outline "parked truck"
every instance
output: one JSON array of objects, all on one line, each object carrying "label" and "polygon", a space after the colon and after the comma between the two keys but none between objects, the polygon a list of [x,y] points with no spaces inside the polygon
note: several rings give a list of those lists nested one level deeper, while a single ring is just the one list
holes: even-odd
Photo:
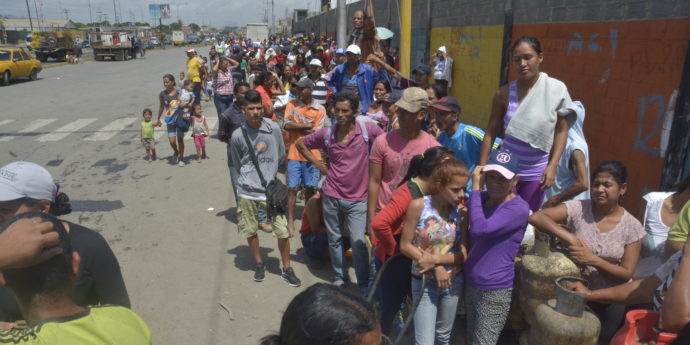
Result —
[{"label": "parked truck", "polygon": [[248,23],[246,27],[246,37],[254,42],[261,42],[268,39],[269,35],[268,24],[264,23]]},{"label": "parked truck", "polygon": [[186,43],[186,39],[184,31],[172,31],[172,39],[174,46],[183,45]]},{"label": "parked truck", "polygon": [[117,61],[125,61],[131,58],[136,58],[136,45],[134,41],[135,34],[124,31],[114,31],[112,32],[99,32],[91,33],[90,37],[93,50],[94,58],[97,61],[103,61],[107,58]]},{"label": "parked truck", "polygon": [[61,61],[66,61],[66,56],[68,52],[72,50],[75,40],[78,36],[77,32],[73,30],[54,30],[56,31],[44,32],[34,31],[31,38],[30,45],[36,56],[36,59],[42,62],[46,62],[50,58]]}]

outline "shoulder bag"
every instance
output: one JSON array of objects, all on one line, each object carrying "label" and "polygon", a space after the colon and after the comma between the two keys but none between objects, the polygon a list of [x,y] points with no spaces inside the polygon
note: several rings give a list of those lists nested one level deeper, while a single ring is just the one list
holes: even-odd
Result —
[{"label": "shoulder bag", "polygon": [[245,142],[248,148],[249,154],[255,168],[259,176],[262,186],[265,190],[266,198],[269,209],[278,214],[285,214],[287,210],[288,187],[276,177],[271,182],[267,183],[260,169],[257,157],[246,130],[243,126],[241,128]]}]

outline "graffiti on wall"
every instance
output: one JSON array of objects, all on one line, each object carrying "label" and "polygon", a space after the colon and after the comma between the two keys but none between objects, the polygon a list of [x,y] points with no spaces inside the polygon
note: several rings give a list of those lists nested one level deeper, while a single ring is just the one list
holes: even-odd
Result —
[{"label": "graffiti on wall", "polygon": [[[633,146],[655,157],[665,157],[668,145],[675,107],[678,94],[678,90],[674,90],[666,102],[661,94],[656,94],[649,96],[643,96],[640,98],[639,111],[639,125],[637,131],[637,135]],[[650,147],[650,140],[658,136],[659,140],[659,148],[654,148]],[[648,116],[653,118],[653,126],[648,129],[644,128],[645,121]]]},{"label": "graffiti on wall", "polygon": [[[602,51],[602,47],[598,40],[602,34],[598,33],[592,33],[586,40],[578,31],[573,31],[572,34],[573,37],[569,40],[566,55],[571,53],[573,50],[577,50],[580,56],[585,48],[588,52],[597,53]],[[618,31],[616,28],[612,28],[609,33],[609,37],[611,49],[611,54],[615,59],[618,40]]]}]

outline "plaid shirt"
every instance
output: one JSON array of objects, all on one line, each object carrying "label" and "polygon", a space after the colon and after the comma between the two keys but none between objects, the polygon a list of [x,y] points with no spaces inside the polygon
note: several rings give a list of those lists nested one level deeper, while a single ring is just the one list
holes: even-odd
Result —
[{"label": "plaid shirt", "polygon": [[228,70],[225,72],[220,69],[215,74],[213,79],[213,83],[214,93],[220,95],[233,95],[233,88],[232,71],[234,67],[228,67]]}]

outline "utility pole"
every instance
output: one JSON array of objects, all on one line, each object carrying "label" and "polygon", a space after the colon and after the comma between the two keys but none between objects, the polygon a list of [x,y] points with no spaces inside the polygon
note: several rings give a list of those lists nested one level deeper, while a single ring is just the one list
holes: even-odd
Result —
[{"label": "utility pole", "polygon": [[346,0],[337,0],[337,30],[336,34],[337,40],[337,44],[338,48],[346,48],[345,42],[346,40],[347,20],[346,16],[347,18]]},{"label": "utility pole", "polygon": [[90,23],[93,23],[92,13],[91,2],[90,0],[88,2],[89,11],[90,19]]},{"label": "utility pole", "polygon": [[271,29],[273,32],[274,35],[275,33],[275,21],[274,4],[274,0],[271,0]]},{"label": "utility pole", "polygon": [[116,0],[113,0],[114,14],[114,23],[116,27],[118,23],[118,16],[117,11]]},{"label": "utility pole", "polygon": [[32,32],[34,31],[33,28],[33,24],[32,22],[30,9],[29,5],[28,0],[26,0],[26,3],[28,14],[29,19],[30,23],[31,30]]}]

